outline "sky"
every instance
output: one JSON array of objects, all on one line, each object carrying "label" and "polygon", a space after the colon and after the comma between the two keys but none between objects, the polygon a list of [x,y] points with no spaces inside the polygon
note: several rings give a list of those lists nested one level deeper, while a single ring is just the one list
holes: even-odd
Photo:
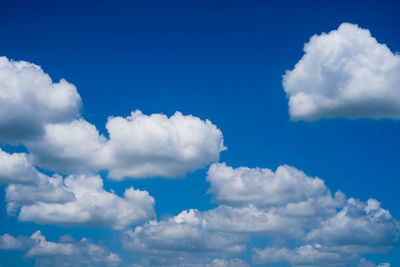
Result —
[{"label": "sky", "polygon": [[0,1],[0,266],[352,266],[373,267],[400,266],[400,205],[399,189],[400,157],[400,38],[400,1],[369,1],[20,1]]}]

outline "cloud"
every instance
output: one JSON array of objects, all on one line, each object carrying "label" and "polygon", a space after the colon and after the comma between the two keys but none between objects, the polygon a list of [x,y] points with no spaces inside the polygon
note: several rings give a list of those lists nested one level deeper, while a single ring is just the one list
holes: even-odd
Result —
[{"label": "cloud", "polygon": [[49,124],[45,126],[44,133],[42,137],[26,144],[35,164],[40,166],[49,170],[65,173],[78,173],[82,172],[93,171],[99,168],[104,169],[105,167],[99,165],[98,159],[102,156],[102,152],[106,142],[106,138],[100,134],[96,127],[83,119],[57,124]]},{"label": "cloud", "polygon": [[211,162],[219,160],[219,153],[225,149],[223,142],[223,137],[221,131],[213,124],[208,120],[204,121],[191,115],[185,116],[178,112],[169,118],[162,114],[143,115],[140,111],[134,111],[128,118],[116,117],[110,117],[106,125],[110,136],[110,140],[105,147],[105,151],[110,171],[109,176],[119,180],[125,176],[135,177],[160,176],[172,177],[182,175],[189,171],[193,171],[206,165]]},{"label": "cloud", "polygon": [[360,263],[362,254],[385,253],[397,242],[400,228],[398,222],[392,218],[389,212],[380,207],[380,203],[370,198],[366,203],[352,198],[347,199],[339,190],[333,197],[322,179],[310,177],[295,168],[285,165],[278,167],[275,172],[268,169],[239,167],[234,169],[223,163],[210,165],[207,178],[211,185],[209,191],[218,204],[216,208],[204,211],[186,210],[173,217],[148,222],[124,233],[121,239],[125,248],[150,258],[157,264],[166,265],[182,265],[181,258],[191,257],[191,262],[212,261],[214,254],[228,259],[240,255],[246,248],[253,237],[261,238],[269,244],[264,249],[254,248],[253,259],[254,264],[278,262],[288,262],[293,265],[326,266],[343,266]]},{"label": "cloud", "polygon": [[399,223],[393,219],[389,212],[381,208],[379,202],[374,199],[370,199],[365,203],[355,199],[350,198],[342,209],[334,216],[322,222],[320,226],[310,231],[307,236],[307,241],[315,242],[329,246],[334,247],[339,250],[347,252],[362,253],[367,253],[379,251],[383,253],[388,251],[397,243],[400,231]]},{"label": "cloud", "polygon": [[289,111],[292,119],[310,121],[324,118],[341,117],[350,119],[361,118],[372,118],[377,119],[381,118],[400,119],[400,55],[392,53],[386,45],[378,43],[368,30],[360,28],[356,25],[343,22],[337,30],[313,36],[304,48],[304,55],[291,71],[287,71],[283,78],[283,87],[289,98]]},{"label": "cloud", "polygon": [[[112,253],[106,248],[95,244],[84,238],[78,242],[71,238],[65,238],[59,242],[55,242],[47,241],[45,236],[42,235],[41,231],[37,231],[29,237],[23,236],[16,238],[7,234],[0,236],[0,249],[15,250],[28,250],[25,254],[26,257],[35,258],[36,262],[35,266],[117,266],[121,261],[120,257],[116,254]],[[7,240],[6,242],[9,246],[3,247],[3,240]]]},{"label": "cloud", "polygon": [[390,267],[390,263],[382,263],[378,265],[359,256],[354,254],[333,251],[329,248],[324,247],[320,245],[306,245],[292,249],[283,247],[281,248],[272,246],[261,250],[259,249],[254,249],[254,253],[251,260],[256,264],[275,263],[287,262],[294,266],[347,266],[370,267]]},{"label": "cloud", "polygon": [[[110,178],[120,180],[125,177],[142,178],[159,176],[166,177],[177,177],[204,167],[208,164],[219,160],[219,153],[226,149],[223,144],[223,136],[220,130],[208,120],[203,120],[191,115],[182,115],[179,111],[170,117],[160,114],[145,115],[137,109],[126,117],[110,116],[106,124],[109,139],[100,134],[96,127],[78,116],[82,100],[75,87],[63,79],[56,83],[37,65],[23,61],[14,61],[0,56],[0,141],[12,144],[22,144],[26,146],[35,164],[48,170],[68,174],[75,174],[107,170]],[[1,171],[0,183],[9,183]]]},{"label": "cloud", "polygon": [[30,161],[25,153],[19,153],[9,154],[0,150],[0,170],[3,171],[1,177],[3,181],[10,182],[6,188],[7,211],[9,215],[18,215],[19,221],[32,221],[43,224],[74,225],[94,225],[109,226],[116,229],[123,229],[132,224],[145,221],[155,216],[154,206],[155,202],[153,197],[147,191],[143,191],[130,187],[125,190],[123,197],[119,197],[116,193],[104,190],[103,181],[99,175],[71,175],[65,178],[56,174],[49,176],[39,171],[31,165]]},{"label": "cloud", "polygon": [[175,267],[179,266],[182,267],[249,267],[250,265],[246,262],[240,259],[236,258],[229,259],[221,258],[217,258],[213,259],[209,258],[183,257],[173,260],[172,261],[168,259],[155,256],[151,256],[146,258],[142,258],[139,263],[135,263],[129,266],[132,267],[143,267],[152,266]]},{"label": "cloud", "polygon": [[360,267],[388,267],[392,266],[388,263],[382,263],[378,265],[377,265],[374,263],[363,258],[362,258],[357,266]]},{"label": "cloud", "polygon": [[295,249],[291,249],[274,247],[267,247],[263,250],[255,249],[252,259],[255,264],[274,263],[287,262],[294,266],[339,266],[337,265],[343,266],[348,262],[353,260],[353,257],[347,257],[337,253],[323,251],[310,245],[306,245]]},{"label": "cloud", "polygon": [[178,112],[169,118],[162,114],[143,115],[140,111],[136,111],[126,118],[118,117],[110,117],[106,125],[110,139],[100,135],[95,126],[82,119],[60,124],[51,124],[47,125],[42,139],[26,143],[36,164],[50,170],[66,173],[105,169],[109,170],[108,177],[120,180],[126,177],[141,178],[158,176],[169,177],[176,177],[203,167],[213,161],[218,161],[220,152],[225,150],[222,133],[217,127],[208,120],[204,121],[191,115],[185,116]]},{"label": "cloud", "polygon": [[75,201],[75,197],[74,193],[69,190],[64,184],[63,178],[59,175],[55,175],[51,177],[38,172],[36,173],[37,179],[34,184],[9,184],[6,189],[7,212],[10,214],[15,214],[21,205],[29,205],[33,203],[37,203],[41,202],[48,203],[64,203],[72,201]]},{"label": "cloud", "polygon": [[10,154],[3,151],[0,147],[0,184],[17,183],[34,183],[38,177],[36,169],[32,165],[29,159],[25,153],[16,153]]},{"label": "cloud", "polygon": [[[11,190],[10,186],[6,191],[7,200],[15,206],[21,205],[18,217],[19,221],[33,221],[40,224],[73,225],[90,225],[107,226],[117,229],[123,229],[130,225],[150,219],[155,216],[154,206],[155,202],[153,197],[146,191],[137,190],[132,187],[126,189],[122,198],[112,192],[105,191],[103,188],[103,180],[98,176],[76,175],[65,178],[63,183],[59,183],[57,187],[52,188],[57,192],[67,192],[73,195],[73,200],[68,201],[61,203],[56,203],[43,199],[40,193],[47,188],[24,186],[20,185],[17,190]],[[19,194],[31,194],[29,201],[27,201],[25,196],[19,196]],[[47,194],[53,195],[55,192],[47,192]],[[37,196],[36,200],[33,196]]]},{"label": "cloud", "polygon": [[[214,200],[218,203],[233,205],[246,205],[251,204],[262,207],[281,206],[285,206],[289,208],[296,203],[305,205],[308,199],[318,199],[318,202],[335,207],[339,205],[332,197],[329,189],[325,186],[324,181],[317,177],[315,178],[309,177],[295,168],[285,165],[279,166],[275,172],[269,169],[266,169],[241,167],[234,169],[228,166],[224,163],[220,163],[211,165],[208,171],[207,179],[211,184],[209,191],[213,196]],[[296,212],[301,212],[297,208],[303,208],[297,204]],[[307,212],[310,212],[309,207],[307,207]]]},{"label": "cloud", "polygon": [[237,254],[243,251],[245,247],[243,243],[243,239],[239,236],[228,233],[207,231],[206,222],[202,218],[202,214],[197,210],[188,210],[182,212],[176,216],[159,221],[151,221],[141,226],[136,227],[134,231],[130,230],[124,233],[122,241],[125,248],[131,250],[156,255],[163,255],[173,257],[181,257],[193,253],[206,255]]},{"label": "cloud", "polygon": [[12,236],[6,233],[0,236],[0,250],[23,250],[27,248],[29,244],[29,240],[28,238],[23,236],[15,237]]},{"label": "cloud", "polygon": [[43,132],[43,126],[48,123],[56,123],[70,120],[79,114],[79,109],[81,105],[81,99],[74,85],[69,83],[63,79],[56,83],[53,82],[48,74],[44,73],[40,67],[34,64],[23,61],[14,61],[4,57],[0,57],[0,140],[6,142],[17,143],[23,140],[29,140],[38,136]]}]

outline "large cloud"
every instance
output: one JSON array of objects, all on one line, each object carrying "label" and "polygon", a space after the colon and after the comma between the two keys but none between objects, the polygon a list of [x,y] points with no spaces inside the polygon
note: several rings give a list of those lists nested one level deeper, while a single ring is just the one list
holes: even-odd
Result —
[{"label": "large cloud", "polygon": [[125,176],[139,177],[154,176],[164,176],[171,177],[185,174],[186,172],[195,170],[202,167],[211,162],[218,161],[220,152],[224,150],[223,139],[221,131],[213,124],[208,120],[204,121],[194,116],[184,116],[179,111],[169,118],[161,114],[144,115],[139,111],[135,111],[128,118],[117,117],[113,117],[108,120],[106,127],[109,130],[110,140],[105,147],[105,151],[110,171],[110,176],[117,179],[120,179]]},{"label": "large cloud", "polygon": [[[35,266],[118,266],[121,261],[120,257],[116,254],[112,253],[105,247],[95,244],[84,238],[80,241],[76,241],[68,236],[63,236],[59,243],[55,242],[47,241],[40,231],[37,231],[29,237],[24,236],[20,236],[16,238],[8,234],[0,235],[0,249],[13,250],[27,250],[24,256],[31,258],[35,258],[36,262]],[[3,245],[5,242],[6,246]]]},{"label": "large cloud", "polygon": [[158,176],[169,177],[176,177],[203,167],[210,162],[218,161],[220,152],[224,150],[222,132],[208,120],[204,121],[194,116],[185,116],[178,112],[169,118],[162,114],[143,115],[140,111],[136,111],[126,118],[118,117],[110,117],[106,125],[109,135],[109,140],[100,134],[95,126],[84,120],[75,120],[67,123],[46,125],[43,138],[26,143],[32,154],[34,161],[40,166],[55,171],[60,171],[65,173],[86,170],[98,170],[105,169],[109,170],[108,176],[115,179],[121,179],[125,177],[141,178]]},{"label": "large cloud", "polygon": [[304,120],[308,121],[323,118],[336,117],[351,118],[383,118],[400,119],[400,55],[392,53],[386,45],[378,43],[368,30],[359,28],[356,24],[342,23],[338,29],[326,34],[314,35],[304,47],[305,54],[292,71],[287,71],[283,78],[283,86],[289,98],[289,109],[292,120]]},{"label": "large cloud", "polygon": [[234,169],[228,166],[224,163],[212,164],[209,169],[207,179],[211,184],[209,191],[213,196],[215,201],[219,203],[233,205],[246,205],[251,204],[264,207],[273,206],[284,206],[296,203],[304,203],[308,200],[313,199],[318,199],[318,202],[325,204],[331,202],[332,206],[339,205],[333,200],[329,190],[322,179],[309,177],[301,171],[287,165],[279,166],[275,172],[269,169],[266,169],[241,167]]},{"label": "large cloud", "polygon": [[288,262],[293,265],[336,266],[345,266],[349,264],[368,263],[359,256],[366,253],[386,253],[397,241],[400,229],[398,222],[392,218],[389,212],[381,208],[379,202],[373,199],[364,202],[351,198],[347,199],[339,190],[333,197],[321,178],[313,178],[294,168],[285,165],[278,167],[275,172],[267,169],[239,167],[233,168],[221,163],[211,165],[207,177],[211,184],[210,192],[219,206],[213,209],[204,211],[192,210],[183,211],[175,217],[152,221],[125,232],[122,239],[125,248],[154,258],[155,262],[174,262],[179,265],[181,257],[192,257],[194,262],[217,255],[225,257],[237,256],[244,251],[249,241],[254,236],[269,240],[267,248],[254,250],[253,263]]},{"label": "large cloud", "polygon": [[23,61],[14,61],[10,60],[5,57],[0,57],[0,140],[14,143],[29,139],[36,137],[42,133],[44,124],[61,122],[70,120],[79,114],[79,109],[81,104],[81,100],[75,86],[62,79],[58,83],[54,83],[48,74],[44,73],[40,67],[34,64]]}]

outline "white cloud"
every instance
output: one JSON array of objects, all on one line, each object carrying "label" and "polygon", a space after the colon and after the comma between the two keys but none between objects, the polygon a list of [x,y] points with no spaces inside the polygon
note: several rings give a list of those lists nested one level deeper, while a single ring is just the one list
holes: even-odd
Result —
[{"label": "white cloud", "polygon": [[25,153],[16,153],[10,154],[3,151],[0,147],[0,184],[15,183],[34,183],[37,178],[37,171],[32,165],[30,161]]},{"label": "white cloud", "polygon": [[[25,61],[13,61],[0,56],[0,140],[13,144],[22,144],[27,147],[35,164],[48,170],[67,174],[103,170],[109,170],[109,177],[120,180],[125,177],[142,178],[159,176],[168,177],[177,177],[204,167],[208,164],[219,160],[219,155],[224,149],[222,132],[208,120],[203,121],[197,117],[190,115],[184,116],[179,111],[169,118],[162,114],[145,115],[137,110],[127,117],[109,117],[106,126],[108,132],[109,140],[100,134],[96,127],[82,118],[78,118],[81,99],[74,85],[62,79],[57,83],[53,83],[49,75],[45,73],[39,66]],[[0,184],[9,182],[0,171]]]},{"label": "white cloud", "polygon": [[126,118],[118,117],[110,117],[106,125],[109,135],[109,140],[100,134],[95,126],[83,120],[75,120],[68,123],[46,125],[44,135],[42,139],[29,142],[27,145],[32,154],[35,163],[42,167],[55,171],[67,173],[85,170],[98,170],[105,169],[109,170],[109,177],[120,180],[125,177],[141,178],[158,176],[169,177],[176,177],[203,167],[213,161],[218,161],[220,152],[224,150],[222,132],[208,120],[204,121],[191,115],[185,116],[178,112],[169,118],[162,114],[143,115],[140,111],[136,111]]},{"label": "white cloud", "polygon": [[54,83],[48,74],[44,73],[40,67],[34,64],[23,61],[16,61],[10,60],[5,57],[0,57],[0,140],[8,142],[15,143],[36,137],[42,133],[44,124],[61,122],[70,120],[79,114],[79,109],[81,104],[81,100],[75,86],[62,79],[58,83]]},{"label": "white cloud", "polygon": [[3,171],[1,177],[3,181],[10,182],[6,188],[7,212],[11,215],[18,215],[18,219],[22,221],[32,221],[43,224],[80,225],[97,225],[108,226],[118,229],[123,229],[134,223],[142,222],[155,216],[154,206],[155,202],[153,197],[146,191],[137,190],[132,187],[126,189],[123,198],[114,193],[104,190],[102,177],[95,175],[70,175],[64,179],[59,175],[55,174],[51,177],[38,171],[32,166],[25,153],[8,154],[0,150],[0,170]]},{"label": "white cloud", "polygon": [[97,166],[99,158],[101,158],[103,148],[106,142],[106,138],[100,134],[96,127],[83,119],[57,124],[46,124],[42,138],[27,143],[27,146],[35,163],[44,168],[55,171],[66,173],[74,173],[85,172],[89,170],[94,170],[98,168],[105,169],[101,166]]},{"label": "white cloud", "polygon": [[[68,192],[73,194],[73,199],[62,203],[56,203],[46,200],[40,195],[40,191],[51,187],[38,188],[23,186],[22,185],[16,190],[12,190],[13,198],[9,199],[11,204],[16,198],[17,204],[23,203],[20,209],[18,217],[19,221],[32,221],[42,224],[73,225],[94,225],[107,226],[117,229],[123,229],[132,224],[144,221],[155,216],[154,205],[154,198],[150,196],[148,192],[135,189],[132,187],[126,189],[122,198],[112,192],[105,191],[103,188],[103,180],[98,176],[92,176],[78,175],[76,176],[69,176],[64,179],[64,184],[59,183],[52,189],[58,192]],[[32,194],[28,199],[23,196],[18,196],[18,194]],[[56,192],[48,192],[47,194],[52,195]],[[8,191],[7,196],[12,195]],[[32,196],[37,196],[36,200]]]},{"label": "white cloud", "polygon": [[179,257],[171,259],[166,258],[161,256],[162,257],[152,256],[147,256],[146,258],[142,258],[139,263],[135,263],[129,266],[132,267],[142,267],[153,266],[174,267],[178,267],[176,266],[183,267],[249,267],[250,265],[246,262],[240,259],[236,258],[229,259],[221,258],[217,258],[213,259],[208,257],[201,257],[191,256]]},{"label": "white cloud", "polygon": [[[385,253],[398,241],[399,223],[391,217],[388,211],[382,209],[376,200],[370,199],[365,203],[351,198],[347,200],[343,193],[339,191],[333,197],[322,179],[310,177],[293,167],[281,166],[274,172],[268,169],[239,167],[235,169],[223,164],[212,164],[209,170],[207,179],[211,184],[210,192],[220,205],[214,209],[203,211],[187,210],[171,218],[164,218],[158,221],[151,221],[126,232],[123,236],[122,241],[125,248],[147,256],[154,264],[183,266],[181,259],[190,257],[192,262],[200,262],[204,265],[211,261],[213,254],[228,258],[238,255],[245,250],[248,242],[254,236],[271,240],[265,249],[256,249],[253,257],[254,263],[288,262],[293,265],[326,266],[347,266],[346,264],[357,264],[361,259],[360,255],[367,253]],[[293,249],[282,247],[282,244],[299,246]]]},{"label": "white cloud", "polygon": [[[313,178],[294,168],[286,165],[281,166],[277,168],[276,173],[269,169],[253,168],[241,167],[234,169],[228,166],[224,163],[219,163],[211,165],[208,171],[207,179],[211,184],[209,191],[213,196],[214,200],[219,203],[233,205],[246,205],[251,204],[262,207],[281,206],[285,206],[295,212],[301,213],[299,202],[304,204],[311,199],[318,199],[318,202],[324,205],[324,209],[329,206],[336,207],[340,205],[340,201],[335,201],[332,197],[329,189],[325,186],[324,181],[317,177]],[[290,208],[297,203],[296,208]],[[343,197],[338,195],[339,199]]]},{"label": "white cloud", "polygon": [[[381,208],[380,203],[373,199],[369,199],[366,203],[350,198],[338,213],[333,216],[328,217],[321,221],[319,225],[312,228],[305,238],[300,240],[303,245],[300,248],[290,249],[283,247],[268,246],[263,249],[254,249],[253,262],[257,264],[283,262],[288,262],[295,266],[346,266],[350,263],[354,266],[376,266],[375,264],[360,258],[360,255],[370,253],[386,253],[395,245],[398,240],[399,232],[399,223],[393,219],[388,211]],[[390,266],[386,262],[377,266]]]},{"label": "white cloud", "polygon": [[64,185],[62,176],[56,175],[52,176],[54,177],[50,177],[41,173],[37,172],[37,178],[34,184],[9,184],[6,189],[7,212],[10,214],[15,214],[20,206],[25,204],[29,205],[29,204],[42,202],[49,203],[64,203],[76,200],[75,199],[75,195]]},{"label": "white cloud", "polygon": [[392,53],[386,45],[378,43],[368,30],[360,28],[356,25],[343,22],[338,29],[326,34],[314,35],[304,47],[305,54],[291,71],[287,71],[283,78],[283,86],[289,98],[289,110],[292,119],[310,121],[322,118],[339,117],[354,119],[355,118],[383,118],[400,119],[400,55]]},{"label": "white cloud", "polygon": [[6,190],[7,210],[9,214],[15,213],[17,208],[22,204],[40,201],[59,203],[70,201],[74,199],[73,193],[68,191],[63,184],[63,180],[61,176],[57,175],[51,177],[39,172],[33,167],[27,154],[23,153],[18,153],[8,154],[0,149],[0,183],[8,183]]},{"label": "white cloud", "polygon": [[239,259],[229,259],[231,260],[223,259],[215,259],[209,264],[205,266],[210,267],[249,267],[250,265],[244,261]]},{"label": "white cloud", "polygon": [[377,265],[373,262],[367,260],[363,258],[362,258],[357,266],[360,267],[388,267],[392,266],[388,263],[382,263],[378,265]]},{"label": "white cloud", "polygon": [[255,264],[257,264],[287,262],[294,266],[343,266],[350,261],[352,261],[354,257],[345,256],[338,253],[321,251],[321,250],[310,245],[306,245],[295,249],[291,249],[274,247],[268,247],[262,250],[255,249],[252,259]]},{"label": "white cloud", "polygon": [[22,250],[26,249],[29,244],[29,239],[25,237],[21,236],[17,237],[14,237],[6,233],[0,236],[0,249],[3,250]]},{"label": "white cloud", "polygon": [[136,227],[134,231],[130,230],[123,235],[122,241],[125,248],[133,251],[160,256],[176,258],[189,256],[193,256],[194,253],[202,257],[216,255],[234,255],[243,251],[245,247],[242,236],[236,234],[226,233],[219,231],[208,231],[206,224],[207,222],[202,218],[202,214],[196,210],[188,210],[182,212],[176,216],[158,221],[151,221],[141,226]]},{"label": "white cloud", "polygon": [[178,112],[169,118],[162,114],[143,115],[140,111],[134,111],[128,118],[116,117],[109,118],[106,127],[110,136],[110,140],[105,147],[105,151],[110,172],[109,176],[116,179],[120,179],[126,176],[134,177],[161,176],[172,177],[182,175],[186,173],[203,167],[207,164],[214,161],[218,161],[220,152],[224,150],[223,139],[221,131],[213,124],[208,120],[204,121],[191,115],[185,116]]},{"label": "white cloud", "polygon": [[254,264],[276,263],[287,262],[294,266],[340,266],[377,267],[390,267],[390,263],[382,263],[378,265],[372,262],[360,257],[360,255],[350,253],[346,253],[341,251],[336,251],[331,248],[322,246],[318,244],[316,245],[305,245],[295,248],[278,247],[274,246],[267,247],[264,249],[254,249],[253,251],[252,260]]},{"label": "white cloud", "polygon": [[358,253],[385,252],[394,246],[398,240],[399,234],[399,223],[393,219],[389,212],[381,208],[379,202],[373,199],[369,199],[366,203],[350,198],[342,209],[334,216],[329,218],[321,223],[320,227],[312,229],[308,234],[306,240],[318,243],[333,247],[341,251]]},{"label": "white cloud", "polygon": [[[64,238],[65,241],[55,242],[47,241],[45,236],[42,235],[41,231],[36,231],[31,237],[22,236],[15,238],[8,234],[0,235],[0,249],[13,250],[27,250],[24,256],[35,258],[36,262],[35,266],[117,266],[121,261],[120,257],[116,254],[109,252],[107,248],[95,244],[84,238],[78,242],[71,238]],[[3,247],[3,243],[7,243],[7,245]]]}]

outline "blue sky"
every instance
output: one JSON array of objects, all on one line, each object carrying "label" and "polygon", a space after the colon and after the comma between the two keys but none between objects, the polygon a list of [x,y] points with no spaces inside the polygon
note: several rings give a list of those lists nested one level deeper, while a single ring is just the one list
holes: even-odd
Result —
[{"label": "blue sky", "polygon": [[[81,98],[80,118],[95,126],[105,139],[113,140],[105,126],[110,116],[125,118],[138,109],[146,115],[162,113],[170,117],[177,111],[200,118],[193,123],[202,129],[186,132],[197,149],[212,147],[206,152],[197,152],[199,160],[177,160],[174,153],[165,157],[178,163],[182,170],[174,170],[171,175],[155,174],[157,166],[143,172],[140,179],[113,179],[108,172],[116,169],[131,173],[127,168],[136,163],[135,155],[119,153],[120,143],[112,144],[116,158],[104,165],[81,158],[65,170],[54,165],[60,152],[41,139],[11,141],[2,138],[1,149],[7,153],[23,152],[35,158],[33,165],[49,176],[55,173],[78,175],[77,166],[82,163],[79,174],[101,175],[105,190],[122,197],[125,189],[131,187],[148,192],[155,200],[153,216],[124,225],[124,229],[115,229],[111,223],[70,223],[66,225],[45,220],[27,219],[7,214],[5,190],[11,181],[1,186],[0,235],[26,236],[29,244],[33,242],[29,237],[39,229],[48,241],[66,244],[60,237],[67,235],[78,241],[85,238],[120,257],[122,266],[127,266],[143,257],[159,263],[174,258],[161,249],[164,243],[154,246],[161,250],[151,254],[150,249],[138,251],[123,243],[126,231],[145,224],[148,219],[157,219],[160,224],[188,209],[197,209],[204,218],[209,218],[206,212],[224,205],[235,208],[241,205],[232,200],[218,200],[218,188],[207,174],[211,162],[225,162],[228,167],[268,168],[274,171],[281,165],[288,165],[304,172],[310,180],[316,176],[322,179],[333,194],[339,190],[347,196],[365,203],[371,198],[379,201],[383,209],[389,211],[394,221],[400,218],[399,195],[400,122],[395,107],[382,117],[373,118],[381,109],[397,105],[399,67],[393,67],[392,72],[379,72],[388,84],[370,88],[394,93],[370,99],[348,100],[340,112],[333,111],[324,118],[325,110],[317,109],[312,119],[291,120],[287,100],[299,90],[296,86],[283,87],[282,83],[286,70],[292,70],[293,84],[312,83],[317,80],[311,71],[309,80],[295,75],[295,65],[304,55],[303,47],[312,36],[337,30],[342,23],[356,24],[355,33],[367,28],[379,44],[386,44],[393,54],[400,49],[399,20],[400,4],[396,1],[329,1],[282,1],[271,3],[259,1],[136,1],[129,3],[122,1],[99,1],[38,2],[2,1],[1,6],[2,14],[0,18],[1,39],[0,54],[15,62],[22,60],[36,64],[56,82],[63,78],[75,86]],[[183,255],[192,262],[215,258],[215,252],[232,266],[231,258],[239,258],[254,266],[253,248],[263,249],[269,246],[293,249],[302,245],[316,245],[303,240],[263,231],[251,234],[242,242],[246,248],[238,254],[215,250],[202,254],[176,247],[176,255]],[[390,244],[393,248],[380,253],[378,240],[371,240],[370,253],[355,253],[357,262],[340,253],[341,263],[354,267],[362,257],[377,264],[390,263],[392,267],[400,265],[400,248],[396,241]],[[5,266],[22,266],[45,265],[54,255],[34,254],[32,244],[27,249],[0,249],[0,263]],[[227,150],[210,146],[222,137],[204,123],[206,118],[219,129]],[[331,86],[329,80],[342,81],[328,66],[312,61],[309,66],[321,64],[333,73],[316,90],[324,90],[323,85]],[[350,119],[346,116],[359,100],[364,115]],[[278,263],[263,262],[260,266],[296,266],[296,261],[283,260]],[[365,65],[359,61],[349,73],[350,77]],[[146,159],[152,163],[158,151],[147,151]],[[39,115],[33,119],[24,114],[28,122],[43,121]],[[11,105],[12,113],[19,114],[21,107]],[[341,36],[352,43],[354,34]],[[382,238],[391,241],[394,234],[390,232]],[[320,52],[310,45],[309,55]],[[364,48],[362,39],[354,51]],[[77,147],[89,147],[88,143],[82,141]],[[130,135],[125,141],[138,139],[136,135]],[[361,85],[360,96],[368,95]],[[67,122],[63,113],[58,122]],[[196,137],[204,129],[206,137]],[[167,167],[160,167],[160,172],[165,174]],[[217,193],[206,193],[213,187]],[[336,253],[329,248],[323,252]],[[152,243],[143,237],[142,242]],[[61,166],[68,163],[61,159]],[[78,257],[94,257],[86,254]]]}]

